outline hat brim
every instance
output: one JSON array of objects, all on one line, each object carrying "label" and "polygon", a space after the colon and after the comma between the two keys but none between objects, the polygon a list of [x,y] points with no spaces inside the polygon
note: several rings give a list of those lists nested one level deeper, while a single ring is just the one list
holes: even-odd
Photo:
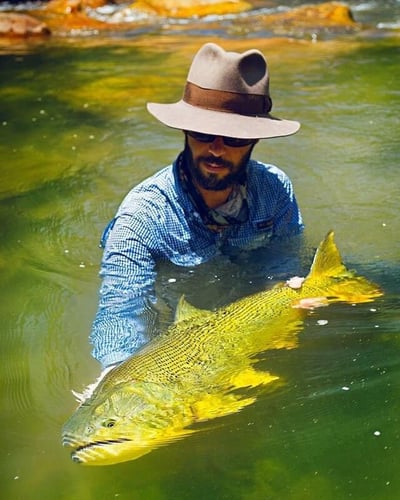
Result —
[{"label": "hat brim", "polygon": [[169,127],[173,128],[223,136],[247,139],[258,139],[280,137],[291,135],[297,132],[300,127],[300,122],[281,119],[269,115],[265,117],[256,117],[218,111],[192,106],[182,100],[171,104],[147,103],[147,110],[158,120]]}]

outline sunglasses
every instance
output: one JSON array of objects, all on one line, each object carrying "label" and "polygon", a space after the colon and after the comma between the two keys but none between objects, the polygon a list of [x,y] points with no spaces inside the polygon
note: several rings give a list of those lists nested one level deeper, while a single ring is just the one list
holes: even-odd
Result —
[{"label": "sunglasses", "polygon": [[229,137],[220,136],[191,131],[185,131],[189,136],[200,142],[205,143],[210,143],[214,141],[217,137],[221,137],[225,146],[232,147],[242,147],[250,145],[255,143],[257,141],[254,139],[245,139]]}]

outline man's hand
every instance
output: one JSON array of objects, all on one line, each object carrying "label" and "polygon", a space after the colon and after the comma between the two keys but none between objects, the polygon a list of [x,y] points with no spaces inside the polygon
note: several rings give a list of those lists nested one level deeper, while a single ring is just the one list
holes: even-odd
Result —
[{"label": "man's hand", "polygon": [[286,281],[286,285],[293,289],[300,289],[305,279],[306,278],[302,277],[295,276]]}]

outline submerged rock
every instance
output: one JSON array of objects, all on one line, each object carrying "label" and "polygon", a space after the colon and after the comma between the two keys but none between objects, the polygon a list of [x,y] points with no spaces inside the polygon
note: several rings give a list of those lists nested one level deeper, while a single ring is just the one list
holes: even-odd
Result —
[{"label": "submerged rock", "polygon": [[353,28],[358,24],[355,21],[349,6],[343,3],[337,2],[326,2],[318,5],[305,5],[285,12],[264,16],[265,22],[276,26],[281,25],[281,26],[302,28],[305,27],[324,27],[322,28],[338,27],[342,28],[344,27]]},{"label": "submerged rock", "polygon": [[87,9],[92,9],[97,8],[103,6],[107,4],[107,0],[51,0],[46,6],[46,10],[63,14],[73,14],[84,11]]},{"label": "submerged rock", "polygon": [[62,32],[85,31],[91,31],[95,33],[99,31],[104,31],[110,28],[109,24],[96,19],[90,16],[90,12],[109,3],[107,0],[50,0],[43,11],[37,15],[43,15],[54,31],[58,33]]},{"label": "submerged rock", "polygon": [[264,23],[273,29],[282,31],[308,29],[312,28],[319,29],[352,29],[358,26],[348,5],[338,2],[327,2],[317,5],[304,5],[285,12],[263,16]]},{"label": "submerged rock", "polygon": [[50,34],[50,30],[45,23],[27,14],[13,13],[0,13],[0,36],[22,37],[43,35],[46,36]]},{"label": "submerged rock", "polygon": [[319,34],[334,34],[358,31],[362,28],[361,24],[355,21],[351,9],[347,4],[340,2],[326,2],[319,4],[309,4],[290,9],[283,11],[272,13],[267,13],[252,11],[248,15],[239,17],[232,22],[231,32],[237,36],[240,34],[243,36],[249,33],[265,32],[266,30],[271,35],[286,36],[298,38],[308,38],[310,35],[313,41],[317,40]]},{"label": "submerged rock", "polygon": [[154,15],[162,16],[166,16],[178,18],[201,17],[208,15],[222,15],[239,13],[251,9],[252,5],[243,0],[155,0],[138,0],[129,7],[136,10]]}]

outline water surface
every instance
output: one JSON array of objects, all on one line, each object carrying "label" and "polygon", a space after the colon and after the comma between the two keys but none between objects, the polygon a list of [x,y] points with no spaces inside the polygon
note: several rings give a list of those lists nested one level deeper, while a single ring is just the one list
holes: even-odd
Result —
[{"label": "water surface", "polygon": [[[29,50],[6,51],[0,57],[0,150],[2,158],[0,196],[2,243],[0,247],[2,342],[0,370],[2,442],[1,488],[3,498],[126,499],[278,499],[399,498],[399,404],[400,366],[399,310],[400,260],[398,204],[400,192],[399,159],[399,45],[396,36],[341,35],[314,43],[310,40],[275,41],[247,36],[218,38],[216,32],[184,38],[177,34],[56,40]],[[241,51],[255,45],[263,50],[269,59],[275,114],[302,121],[301,132],[291,138],[261,141],[254,156],[282,167],[293,180],[306,224],[306,239],[309,250],[299,263],[286,256],[255,252],[233,261],[223,258],[193,270],[162,266],[156,289],[169,306],[184,292],[195,305],[212,308],[266,287],[309,266],[312,250],[329,229],[334,229],[345,263],[381,285],[386,295],[374,303],[355,306],[337,305],[319,310],[308,317],[297,350],[271,352],[263,367],[280,376],[285,384],[261,397],[253,406],[217,422],[192,437],[156,451],[136,461],[103,468],[84,468],[72,463],[60,443],[60,427],[76,406],[70,389],[80,390],[97,376],[99,367],[91,357],[87,339],[97,302],[100,233],[129,188],[173,160],[182,146],[182,134],[157,124],[144,110],[147,100],[165,102],[178,99],[194,51],[208,39]],[[375,23],[397,20],[399,2],[389,2]],[[366,4],[354,5],[356,15],[367,16]]]}]

